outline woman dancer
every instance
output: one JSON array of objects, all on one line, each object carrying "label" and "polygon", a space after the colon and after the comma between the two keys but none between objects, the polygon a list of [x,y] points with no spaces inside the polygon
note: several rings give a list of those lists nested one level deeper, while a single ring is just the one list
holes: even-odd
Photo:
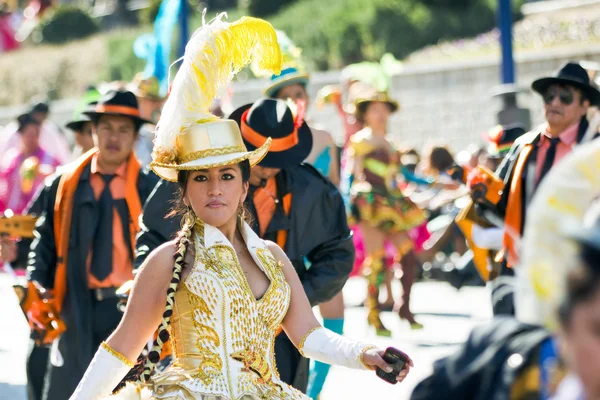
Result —
[{"label": "woman dancer", "polygon": [[412,329],[419,329],[423,327],[415,320],[409,306],[410,294],[419,263],[413,250],[413,244],[407,232],[425,221],[425,213],[404,196],[398,186],[397,180],[400,174],[400,154],[386,137],[389,115],[398,109],[398,103],[391,99],[384,93],[375,93],[370,98],[357,101],[356,107],[357,115],[365,124],[365,128],[351,138],[351,156],[348,166],[352,172],[351,200],[353,217],[358,221],[363,237],[366,255],[365,266],[368,279],[368,293],[367,302],[369,324],[375,328],[378,335],[391,336],[391,331],[384,326],[380,318],[378,304],[379,287],[384,277],[384,244],[387,239],[393,244],[403,269],[401,281],[403,291],[402,304],[398,311],[400,318],[409,322]]},{"label": "woman dancer", "polygon": [[[273,348],[276,333],[280,324],[305,357],[358,369],[391,368],[381,359],[382,351],[374,347],[347,340],[320,326],[315,318],[293,267],[283,252],[275,243],[261,241],[244,220],[243,203],[247,194],[250,168],[263,158],[271,143],[270,139],[252,153],[246,150],[238,126],[234,121],[218,119],[207,112],[217,88],[228,83],[232,75],[249,61],[251,55],[261,55],[262,67],[278,70],[281,58],[272,27],[262,20],[246,18],[230,25],[218,18],[194,35],[187,46],[183,64],[176,77],[159,124],[151,168],[162,178],[179,183],[182,195],[181,202],[186,211],[182,229],[176,239],[160,247],[150,255],[137,277],[123,320],[117,329],[99,349],[72,399],[95,399],[111,393],[128,371],[157,326],[156,339],[139,377],[144,387],[130,385],[116,398],[189,399],[308,399],[305,395],[280,381],[275,366]],[[172,344],[174,363],[163,372],[152,374],[164,343],[169,340]],[[403,381],[410,368],[410,361],[396,380]]]}]

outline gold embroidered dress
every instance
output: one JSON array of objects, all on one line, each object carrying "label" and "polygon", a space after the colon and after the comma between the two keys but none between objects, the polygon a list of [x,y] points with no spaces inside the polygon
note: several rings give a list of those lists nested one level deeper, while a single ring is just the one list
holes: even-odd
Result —
[{"label": "gold embroidered dress", "polygon": [[232,245],[218,229],[208,225],[196,224],[193,243],[195,247],[195,263],[188,276],[183,280],[175,294],[174,309],[170,328],[174,362],[169,368],[153,377],[150,384],[153,399],[209,399],[213,400],[238,399],[310,399],[305,395],[281,381],[276,368],[274,354],[274,343],[276,332],[286,314],[290,301],[291,290],[285,279],[281,264],[277,261],[261,239],[244,223],[242,233],[248,249],[253,259],[270,280],[270,285],[262,298],[256,300],[249,286]]}]

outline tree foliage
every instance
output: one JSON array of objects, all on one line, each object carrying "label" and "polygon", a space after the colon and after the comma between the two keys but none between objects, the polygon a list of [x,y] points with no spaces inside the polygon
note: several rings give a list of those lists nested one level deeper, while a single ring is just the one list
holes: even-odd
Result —
[{"label": "tree foliage", "polygon": [[259,17],[264,17],[276,14],[280,10],[296,2],[298,0],[248,0],[247,3],[248,11],[253,15]]},{"label": "tree foliage", "polygon": [[32,36],[36,42],[58,44],[87,37],[97,32],[99,28],[95,20],[85,11],[76,7],[68,5],[61,5],[45,15]]},{"label": "tree foliage", "polygon": [[[301,0],[285,8],[270,20],[277,29],[284,30],[297,45],[303,49],[303,55],[317,69],[338,68],[353,62],[364,60],[379,60],[384,53],[391,52],[397,58],[402,59],[414,51],[442,40],[457,39],[476,35],[494,29],[497,0]],[[514,1],[516,10],[522,0]]]}]

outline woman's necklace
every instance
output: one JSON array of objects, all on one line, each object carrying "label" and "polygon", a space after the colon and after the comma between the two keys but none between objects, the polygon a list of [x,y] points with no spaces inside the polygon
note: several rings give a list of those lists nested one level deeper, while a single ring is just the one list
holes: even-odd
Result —
[{"label": "woman's necklace", "polygon": [[[242,249],[238,251],[234,245],[232,243],[232,246],[237,256],[238,260],[239,261],[242,257],[248,250],[245,246],[242,246]],[[240,263],[240,267],[246,276],[249,273],[247,272],[241,267],[241,261]]]}]

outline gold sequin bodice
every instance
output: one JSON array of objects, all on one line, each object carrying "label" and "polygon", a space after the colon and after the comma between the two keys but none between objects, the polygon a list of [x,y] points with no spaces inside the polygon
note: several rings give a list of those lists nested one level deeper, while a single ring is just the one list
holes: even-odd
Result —
[{"label": "gold sequin bodice", "polygon": [[282,383],[279,378],[275,365],[274,350],[275,335],[287,311],[290,301],[291,290],[285,279],[281,265],[264,244],[247,225],[243,232],[248,249],[254,260],[271,282],[262,298],[255,299],[232,246],[216,228],[205,225],[197,227],[194,240],[196,258],[193,268],[176,291],[171,326],[171,337],[174,361],[172,366],[156,379],[155,383],[164,382],[171,385],[174,379],[180,387],[193,394],[220,396],[227,399],[237,399],[245,395],[260,398],[287,399],[306,399],[307,397]]}]

